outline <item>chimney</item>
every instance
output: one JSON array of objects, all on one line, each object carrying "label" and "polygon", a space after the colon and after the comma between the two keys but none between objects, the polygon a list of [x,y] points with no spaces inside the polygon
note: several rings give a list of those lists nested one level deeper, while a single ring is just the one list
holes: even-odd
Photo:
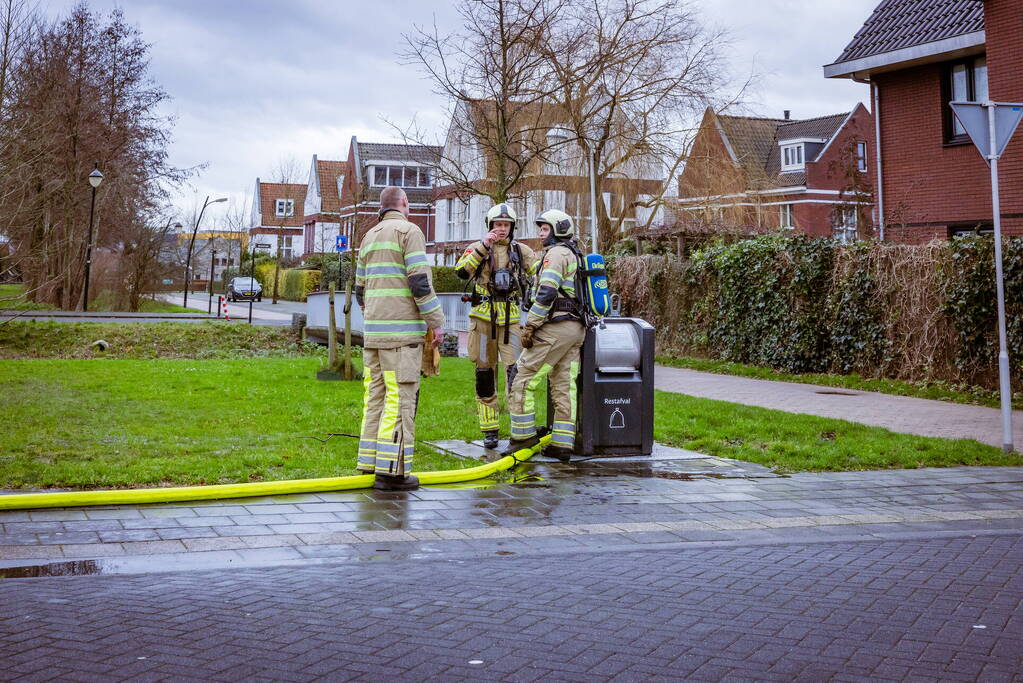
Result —
[{"label": "chimney", "polygon": [[790,110],[784,110],[784,120],[788,121],[789,119],[790,121]]}]

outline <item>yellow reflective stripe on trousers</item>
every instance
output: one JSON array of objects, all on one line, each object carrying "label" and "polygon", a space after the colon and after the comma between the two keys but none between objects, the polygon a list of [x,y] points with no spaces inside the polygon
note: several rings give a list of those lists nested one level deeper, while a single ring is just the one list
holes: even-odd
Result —
[{"label": "yellow reflective stripe on trousers", "polygon": [[544,364],[539,370],[534,377],[530,379],[525,389],[524,406],[525,414],[535,414],[535,392],[538,388],[540,384],[547,376],[553,367],[549,364]]},{"label": "yellow reflective stripe on trousers", "polygon": [[570,411],[572,422],[577,422],[577,380],[579,372],[579,364],[576,360],[570,363],[570,384],[569,388],[570,398]]},{"label": "yellow reflective stripe on trousers", "polygon": [[499,417],[497,411],[483,403],[477,403],[479,424],[481,431],[486,431],[497,430],[499,427]]},{"label": "yellow reflective stripe on trousers", "polygon": [[368,367],[364,367],[364,402],[362,416],[362,423],[360,429],[360,440],[358,454],[357,466],[361,469],[370,470],[375,467],[376,451],[376,435],[370,435],[370,438],[366,438],[365,431],[369,406],[369,398],[372,381],[372,372]]},{"label": "yellow reflective stripe on trousers", "polygon": [[397,465],[398,446],[395,442],[395,433],[400,410],[399,389],[395,371],[388,370],[382,372],[385,385],[385,402],[377,437],[377,470],[385,469],[389,473],[394,473]]}]

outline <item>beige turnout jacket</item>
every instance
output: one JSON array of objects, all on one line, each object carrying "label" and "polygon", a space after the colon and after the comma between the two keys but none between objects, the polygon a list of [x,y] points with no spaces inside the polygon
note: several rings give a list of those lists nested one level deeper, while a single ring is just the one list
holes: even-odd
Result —
[{"label": "beige turnout jacket", "polygon": [[382,214],[382,221],[368,231],[360,245],[356,271],[355,293],[364,315],[364,348],[388,349],[424,343],[427,327],[443,327],[444,317],[440,302],[433,290],[431,270],[425,252],[425,238],[419,227],[408,221],[398,210],[388,210]]}]

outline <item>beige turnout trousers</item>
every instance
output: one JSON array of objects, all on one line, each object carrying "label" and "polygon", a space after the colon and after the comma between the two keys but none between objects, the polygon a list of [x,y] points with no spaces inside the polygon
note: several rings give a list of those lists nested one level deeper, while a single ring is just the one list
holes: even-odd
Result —
[{"label": "beige turnout trousers", "polygon": [[[498,378],[497,367],[499,362],[503,364],[507,371],[506,392],[510,392],[514,375],[512,370],[520,353],[519,328],[518,323],[512,323],[509,329],[508,344],[504,343],[505,327],[501,325],[493,326],[491,322],[471,317],[468,338],[468,355],[476,367],[475,391],[480,429],[485,432],[498,429],[500,410],[498,396]],[[493,337],[492,330],[496,327],[497,339]]]},{"label": "beige turnout trousers", "polygon": [[573,320],[546,323],[536,330],[533,337],[534,343],[532,349],[524,349],[517,362],[518,372],[513,383],[509,405],[511,421],[511,439],[516,440],[527,440],[536,434],[535,415],[535,392],[547,376],[555,410],[551,445],[570,449],[574,446],[576,418],[576,380],[579,370],[580,351],[585,335],[585,328],[581,322]]},{"label": "beige turnout trousers", "polygon": [[415,441],[415,423],[423,348],[423,344],[411,344],[392,349],[366,348],[363,353],[364,371],[364,408],[360,438],[357,469],[361,472],[401,476],[411,473]]}]

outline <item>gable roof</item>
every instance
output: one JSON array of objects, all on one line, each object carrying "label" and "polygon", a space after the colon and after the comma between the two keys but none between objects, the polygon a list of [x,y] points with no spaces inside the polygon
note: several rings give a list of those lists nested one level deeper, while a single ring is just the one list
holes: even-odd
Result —
[{"label": "gable roof", "polygon": [[[717,115],[718,129],[735,162],[745,171],[749,179],[763,178],[776,187],[794,187],[806,184],[805,172],[780,173],[781,166],[779,141],[807,138],[817,138],[830,141],[839,131],[852,112],[837,114],[802,120],[791,120]],[[823,147],[813,159],[807,158],[807,162],[816,161],[827,147]]]},{"label": "gable roof", "polygon": [[323,160],[317,159],[316,170],[317,180],[321,203],[320,212],[339,212],[341,205],[337,182],[337,177],[347,174],[348,163],[343,161]]},{"label": "gable roof", "polygon": [[[259,198],[259,207],[261,215],[261,222],[263,226],[280,227],[304,227],[304,203],[307,191],[307,184],[290,184],[258,182]],[[276,216],[275,203],[276,199],[292,199],[294,203],[294,212],[292,216],[282,218]]]},{"label": "gable roof", "polygon": [[855,72],[931,57],[977,46],[984,42],[984,0],[883,0],[876,8],[833,64],[825,66],[825,75],[829,77],[849,75]]}]

